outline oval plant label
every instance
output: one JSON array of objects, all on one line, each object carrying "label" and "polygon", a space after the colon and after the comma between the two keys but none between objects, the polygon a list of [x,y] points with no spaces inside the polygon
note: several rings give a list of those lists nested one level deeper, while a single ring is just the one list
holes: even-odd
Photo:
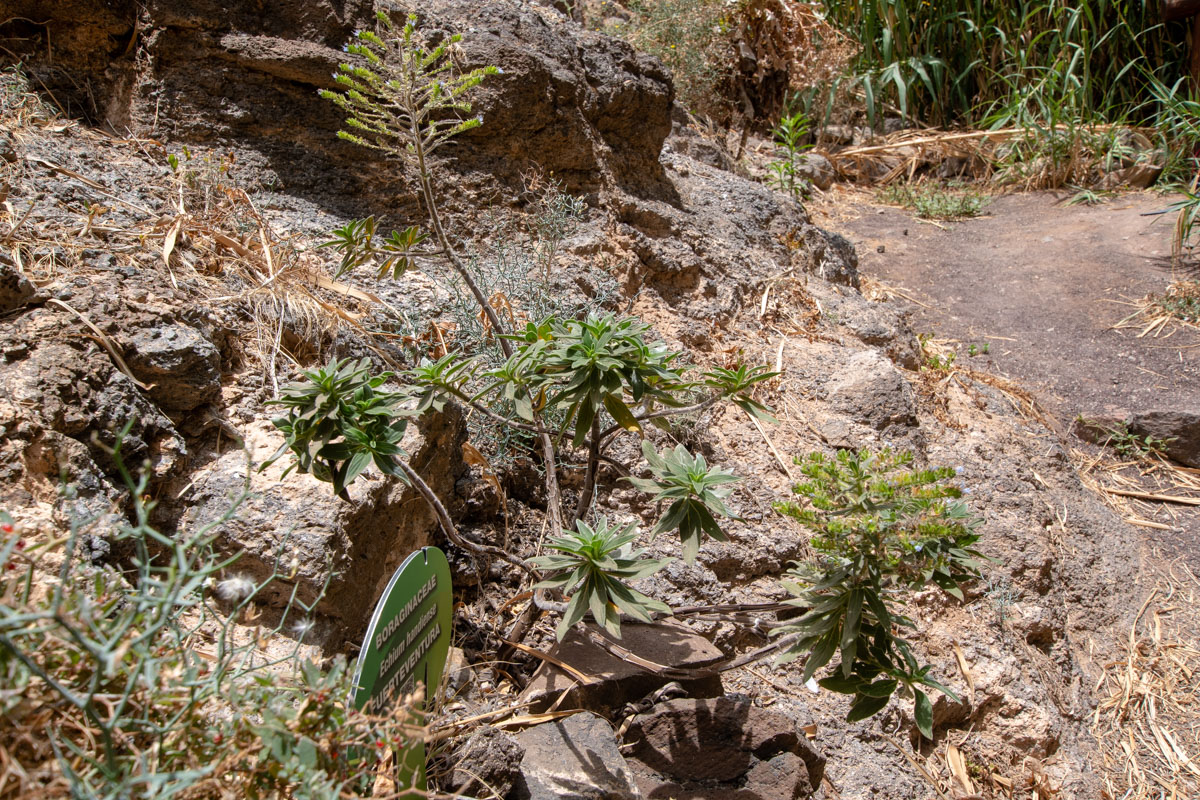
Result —
[{"label": "oval plant label", "polygon": [[444,553],[436,547],[426,547],[411,554],[394,574],[374,612],[356,668],[354,705],[372,714],[385,714],[397,700],[411,694],[418,683],[424,683],[426,703],[433,698],[445,666],[450,642],[452,597],[449,565]]},{"label": "oval plant label", "polygon": [[[424,692],[414,710],[419,711],[433,699],[441,680],[448,654],[451,632],[452,590],[449,566],[445,554],[436,547],[426,547],[411,554],[394,574],[375,610],[356,666],[354,706],[373,715],[388,714],[396,702],[412,694],[420,683],[424,685]],[[402,793],[403,797],[423,797],[427,788],[424,742],[418,739],[395,753],[396,786],[415,791]],[[424,720],[414,719],[414,724],[420,725]]]}]

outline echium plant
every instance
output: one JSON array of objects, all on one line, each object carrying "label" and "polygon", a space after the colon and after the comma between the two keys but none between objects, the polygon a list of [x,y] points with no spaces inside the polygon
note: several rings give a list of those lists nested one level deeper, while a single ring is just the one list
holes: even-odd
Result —
[{"label": "echium plant", "polygon": [[654,529],[653,534],[678,529],[685,559],[689,564],[695,561],[704,533],[719,541],[728,540],[717,521],[717,517],[733,517],[724,502],[732,490],[728,485],[740,479],[732,474],[709,466],[701,454],[692,455],[681,445],[663,455],[658,454],[649,442],[644,441],[642,445],[644,455],[653,477],[649,479],[629,478],[635,487],[652,495],[656,501],[672,501]]},{"label": "echium plant", "polygon": [[[669,416],[701,412],[724,398],[761,417],[768,411],[751,396],[756,385],[774,376],[763,367],[714,370],[693,381],[680,353],[649,338],[649,326],[633,318],[591,313],[580,319],[549,318],[530,322],[513,333],[481,290],[470,265],[460,255],[439,213],[430,157],[456,135],[483,124],[468,102],[468,92],[499,69],[490,66],[458,73],[450,56],[460,37],[453,34],[431,49],[422,43],[414,14],[398,30],[386,14],[379,14],[377,31],[359,31],[346,50],[358,60],[340,66],[336,79],[342,90],[321,92],[348,114],[341,138],[386,152],[415,172],[437,250],[422,251],[423,237],[414,227],[377,244],[374,220],[356,221],[336,232],[328,245],[341,253],[339,276],[369,262],[394,278],[415,265],[418,258],[444,257],[475,298],[485,329],[502,348],[504,361],[487,369],[478,354],[449,352],[434,362],[423,362],[398,378],[405,388],[384,394],[385,376],[369,376],[360,365],[332,365],[287,388],[280,402],[289,412],[277,422],[302,471],[311,471],[343,490],[369,462],[415,486],[435,510],[448,538],[460,546],[514,560],[512,555],[459,534],[439,500],[395,449],[402,427],[389,427],[386,406],[398,418],[439,408],[451,398],[508,429],[534,437],[546,485],[548,547],[563,555],[542,557],[522,566],[538,580],[538,608],[556,607],[565,614],[559,636],[590,612],[596,622],[616,634],[620,613],[639,618],[668,609],[628,587],[627,582],[659,570],[665,562],[643,558],[640,550],[617,555],[636,533],[604,522],[589,528],[601,461],[615,438],[628,433],[644,436],[646,423],[665,427]],[[731,516],[723,502],[733,477],[680,450],[661,458],[652,449],[650,490],[672,506],[655,530],[679,530],[687,559],[694,560],[702,534],[724,539],[717,518]],[[566,444],[586,453],[583,486],[569,509],[558,485],[558,467]],[[325,383],[348,368],[355,376],[347,400],[334,399]],[[567,603],[558,604],[541,596],[547,590],[563,592]],[[557,242],[567,228],[539,232],[539,237]],[[361,390],[385,399],[368,403],[355,399]],[[412,399],[401,411],[391,400],[403,394]],[[582,209],[573,205],[559,216],[577,216]]]},{"label": "echium plant", "polygon": [[390,373],[371,375],[369,362],[364,359],[357,362],[343,361],[303,373],[305,380],[285,386],[280,398],[269,402],[290,410],[287,415],[273,421],[285,436],[285,443],[263,466],[268,466],[290,449],[297,461],[291,467],[333,484],[334,492],[345,499],[347,486],[372,463],[386,475],[403,476],[392,457],[405,455],[400,445],[408,419],[416,413],[404,407],[405,395],[380,388],[392,377]]},{"label": "echium plant", "polygon": [[[448,50],[462,40],[459,34],[451,35],[430,50],[417,37],[417,16],[410,14],[398,32],[386,12],[377,12],[378,31],[360,30],[345,49],[360,59],[357,63],[342,63],[334,77],[342,91],[321,90],[319,95],[339,106],[348,115],[339,137],[365,147],[380,150],[403,161],[407,167],[415,171],[437,245],[469,289],[495,331],[504,330],[494,310],[448,236],[440,214],[432,180],[430,157],[453,137],[483,124],[480,116],[468,117],[473,108],[465,96],[488,76],[501,73],[498,67],[488,66],[462,73],[456,72]],[[393,235],[399,256],[405,260],[423,238],[412,226],[397,237]],[[353,236],[364,237],[365,231],[342,231],[351,236],[349,250],[355,249]]]},{"label": "echium plant", "polygon": [[633,550],[630,546],[637,534],[634,524],[624,526],[610,525],[606,517],[600,517],[594,528],[581,520],[577,524],[577,531],[547,542],[547,547],[561,554],[536,557],[530,562],[554,576],[539,583],[536,587],[560,589],[571,594],[571,599],[556,633],[559,640],[590,611],[596,622],[615,636],[620,637],[620,613],[650,623],[653,613],[671,614],[666,604],[648,597],[626,585],[626,581],[648,576],[666,566],[670,559],[643,559],[644,550]]},{"label": "echium plant", "polygon": [[932,687],[954,698],[953,692],[930,675],[930,667],[921,665],[899,629],[916,627],[912,620],[903,614],[904,592],[934,584],[961,601],[963,584],[979,576],[981,555],[974,549],[977,523],[961,500],[962,490],[946,481],[955,475],[953,468],[911,469],[911,453],[877,452],[840,450],[833,459],[815,453],[800,463],[807,481],[793,488],[808,504],[778,503],[777,510],[800,521],[815,533],[811,544],[820,555],[819,563],[795,568],[784,585],[793,596],[792,604],[806,610],[801,617],[775,629],[775,635],[788,635],[791,643],[780,658],[783,662],[807,654],[803,675],[805,682],[837,657],[833,674],[818,681],[824,689],[854,695],[848,718],[851,722],[879,712],[898,688],[914,695],[916,724],[924,736],[932,739],[932,703],[920,686]]},{"label": "echium plant", "polygon": [[[633,318],[595,313],[576,319],[548,316],[512,332],[480,290],[439,216],[428,155],[455,135],[481,124],[466,100],[468,91],[497,69],[485,68],[458,75],[449,59],[455,35],[430,50],[420,42],[412,15],[398,33],[383,15],[377,33],[360,32],[348,49],[360,62],[342,66],[338,79],[345,91],[323,93],[350,114],[343,138],[385,151],[415,168],[438,250],[418,253],[419,235],[410,228],[391,248],[374,245],[374,225],[360,224],[336,233],[343,270],[393,257],[401,259],[379,273],[396,275],[426,257],[446,258],[478,303],[480,317],[503,351],[503,361],[452,351],[391,378],[400,388],[387,390],[388,376],[372,376],[366,366],[337,363],[311,373],[284,392],[288,415],[277,421],[301,468],[349,484],[368,460],[412,483],[433,508],[448,538],[458,547],[510,561],[526,571],[534,582],[534,601],[506,638],[519,641],[539,609],[560,612],[559,637],[590,615],[602,628],[619,635],[621,616],[645,620],[671,610],[628,585],[667,564],[632,548],[637,529],[592,517],[600,465],[617,437],[647,434],[647,425],[669,428],[669,417],[702,412],[724,400],[769,421],[771,411],[752,397],[756,386],[776,375],[765,367],[716,368],[694,379],[681,354],[650,338],[649,326]],[[775,626],[776,642],[735,660],[739,664],[779,651],[784,662],[806,655],[804,678],[808,681],[840,654],[834,673],[820,682],[829,689],[854,695],[851,719],[873,715],[899,688],[915,697],[917,724],[927,737],[932,733],[932,706],[921,686],[948,692],[918,661],[898,629],[914,625],[902,612],[904,592],[932,582],[961,599],[961,584],[977,574],[974,525],[955,487],[944,483],[952,470],[909,470],[910,456],[866,452],[810,457],[802,466],[809,481],[795,488],[809,503],[778,506],[814,530],[819,563],[793,570],[785,584],[802,616]],[[460,534],[439,498],[398,452],[382,452],[395,445],[395,420],[440,409],[451,399],[502,427],[532,437],[539,451],[547,498],[546,553],[527,562],[500,548]],[[694,560],[704,536],[723,540],[722,520],[733,517],[726,503],[736,478],[682,447],[660,452],[643,440],[643,453],[650,477],[630,480],[666,510],[652,532],[678,531],[686,561]],[[575,450],[585,452],[583,484],[570,510],[558,483],[559,464]],[[802,161],[804,120],[797,115],[786,120],[780,132],[792,169]],[[323,383],[348,369],[355,378],[344,389],[351,401],[333,401]]]}]

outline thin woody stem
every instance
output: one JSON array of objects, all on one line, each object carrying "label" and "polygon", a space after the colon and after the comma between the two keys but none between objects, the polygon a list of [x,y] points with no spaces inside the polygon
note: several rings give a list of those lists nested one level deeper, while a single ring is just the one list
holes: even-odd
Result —
[{"label": "thin woody stem", "polygon": [[535,580],[541,579],[539,573],[521,559],[497,547],[474,542],[463,537],[457,530],[447,510],[432,489],[409,464],[399,458],[394,461],[404,474],[405,478],[418,492],[434,512],[444,533],[451,542],[462,549],[472,552],[493,556],[514,564]]}]

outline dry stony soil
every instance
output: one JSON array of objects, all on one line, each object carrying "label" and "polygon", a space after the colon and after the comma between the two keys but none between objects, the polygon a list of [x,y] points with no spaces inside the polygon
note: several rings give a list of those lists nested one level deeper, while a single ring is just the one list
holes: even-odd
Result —
[{"label": "dry stony soil", "polygon": [[[1128,332],[1106,333],[1098,300],[1137,296],[1163,280],[1143,261],[1166,237],[1104,222],[1132,199],[1086,213],[1023,197],[997,201],[992,217],[943,230],[861,204],[812,212],[753,180],[677,106],[667,70],[622,42],[577,28],[546,3],[430,0],[413,4],[431,30],[463,32],[459,63],[503,67],[474,97],[484,126],[466,134],[435,170],[452,228],[486,271],[506,263],[518,314],[549,294],[583,306],[639,315],[698,364],[767,363],[781,372],[760,394],[780,421],[761,428],[737,408],[715,408],[670,434],[653,432],[657,447],[681,442],[744,478],[731,498],[731,542],[707,543],[694,567],[678,561],[640,587],[674,606],[775,601],[785,596],[777,580],[791,562],[811,556],[806,530],[771,509],[796,479],[793,455],[887,445],[912,451],[918,463],[958,466],[991,563],[962,603],[929,589],[910,598],[917,650],[960,698],[936,700],[933,742],[916,734],[911,701],[898,697],[877,717],[847,725],[847,698],[801,686],[798,669],[762,662],[721,676],[721,720],[784,720],[789,750],[747,754],[743,773],[684,787],[675,796],[795,799],[808,784],[823,798],[1119,798],[1170,784],[1195,797],[1184,751],[1196,752],[1194,718],[1152,692],[1169,659],[1149,659],[1191,607],[1190,594],[1150,593],[1161,577],[1144,560],[1144,535],[1081,480],[1077,442],[990,368],[1027,381],[1057,413],[1075,397],[1127,406],[1188,399],[1189,350],[1179,366]],[[445,546],[459,592],[455,633],[468,665],[449,715],[465,717],[510,706],[539,662],[523,654],[504,666],[487,663],[523,607],[517,570],[478,562],[447,544],[415,492],[370,472],[344,502],[312,478],[252,469],[280,445],[266,402],[301,368],[332,357],[363,357],[401,368],[445,339],[454,299],[433,264],[396,282],[331,278],[334,258],[314,245],[349,219],[375,213],[386,231],[420,219],[413,183],[395,164],[335,139],[337,110],[319,98],[351,32],[370,23],[371,1],[301,0],[227,6],[206,0],[19,0],[0,42],[66,113],[37,113],[5,83],[0,156],[6,199],[0,219],[0,504],[37,536],[51,537],[74,518],[123,508],[123,490],[102,443],[133,417],[125,451],[134,463],[148,462],[159,527],[168,531],[217,519],[247,484],[252,494],[221,531],[220,546],[254,576],[269,573],[282,549],[294,560],[298,597],[319,602],[310,640],[327,653],[351,653],[393,569],[417,546]],[[531,556],[543,526],[544,503],[532,465],[520,458],[486,467],[464,460],[462,444],[482,426],[453,407],[426,420],[405,443],[411,459],[468,534]],[[540,168],[588,204],[583,223],[562,246],[548,287],[518,257],[535,205],[521,176]],[[677,741],[693,740],[704,720],[672,699],[622,731],[638,783],[608,797],[666,796],[663,757],[636,756],[654,720],[677,719]],[[602,474],[598,512],[649,527],[655,510],[619,476],[644,473],[636,440],[609,453],[617,466]],[[925,371],[916,332],[934,327],[965,342],[993,336],[986,370]],[[765,644],[761,630],[718,618],[687,623],[725,658]],[[862,271],[905,287],[918,304],[863,295]],[[544,725],[514,736],[556,758],[572,749]],[[1153,710],[1176,731],[1174,750],[1137,726]],[[124,557],[97,529],[87,555],[100,564]],[[619,760],[610,723],[593,721],[578,730],[610,739],[604,752]],[[542,619],[527,646],[550,649],[554,620]],[[1124,254],[1104,268],[1128,279],[1100,282],[1094,270],[1110,250]],[[659,555],[676,555],[665,537],[640,542]],[[597,796],[582,784],[551,796]],[[1047,328],[1078,331],[1068,340],[1046,338]],[[63,478],[76,489],[68,503],[56,491]],[[1173,699],[1192,692],[1192,668]],[[807,779],[785,772],[802,759]],[[1023,221],[1000,225],[1010,207]]]}]

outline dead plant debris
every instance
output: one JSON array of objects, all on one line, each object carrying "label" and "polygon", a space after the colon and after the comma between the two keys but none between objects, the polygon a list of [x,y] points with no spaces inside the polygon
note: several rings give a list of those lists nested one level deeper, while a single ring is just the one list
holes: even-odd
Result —
[{"label": "dead plant debris", "polygon": [[1107,663],[1095,689],[1102,698],[1093,716],[1093,732],[1101,748],[1108,797],[1126,800],[1150,800],[1154,798],[1190,798],[1200,796],[1200,726],[1196,725],[1198,697],[1200,693],[1200,626],[1194,613],[1200,582],[1187,566],[1178,562],[1161,571],[1129,629],[1123,659]]}]

